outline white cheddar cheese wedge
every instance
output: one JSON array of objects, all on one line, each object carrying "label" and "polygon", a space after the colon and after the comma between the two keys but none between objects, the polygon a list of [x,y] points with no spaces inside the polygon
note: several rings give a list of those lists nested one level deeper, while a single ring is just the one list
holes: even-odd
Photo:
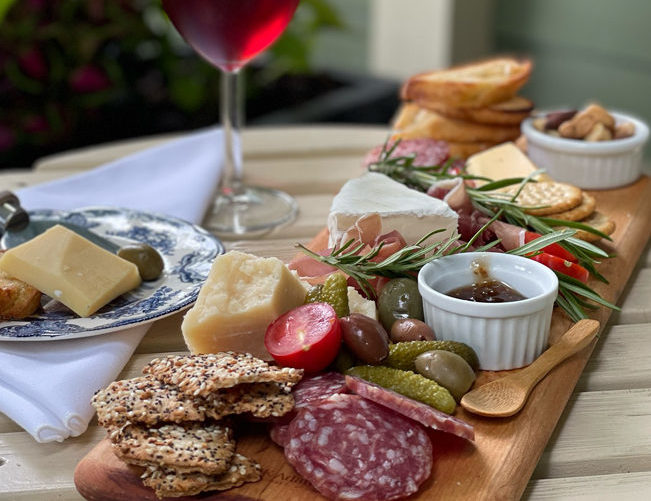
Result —
[{"label": "white cheddar cheese wedge", "polygon": [[456,232],[458,216],[445,202],[407,187],[382,174],[369,172],[358,178],[349,180],[334,198],[328,218],[328,229],[330,233],[329,247],[338,243],[342,236],[355,222],[359,217],[371,213],[378,213],[382,221],[382,234],[395,230],[399,231],[408,244],[412,245],[426,234],[434,230],[441,229],[446,231],[434,235],[427,240],[426,244],[447,240]]},{"label": "white cheddar cheese wedge", "polygon": [[105,250],[70,230],[60,225],[56,225],[31,240],[5,252],[0,261],[0,268],[10,275],[23,281],[67,306],[81,317],[89,316],[118,296],[138,286],[141,282],[137,266]]},{"label": "white cheddar cheese wedge", "polygon": [[215,353],[221,351],[247,352],[261,359],[268,360],[272,359],[264,346],[264,337],[267,326],[282,314],[304,302],[306,290],[302,282],[278,258],[263,258],[235,251],[231,251],[216,258],[212,266],[208,279],[202,287],[195,304],[185,315],[182,325],[182,331],[186,343],[191,353]]},{"label": "white cheddar cheese wedge", "polygon": [[[495,181],[511,178],[526,177],[539,169],[513,142],[507,142],[475,154],[468,158],[466,164],[466,172],[472,175],[486,177]],[[540,174],[534,178],[540,180],[550,180],[550,178],[544,174]],[[481,181],[476,181],[478,187],[486,183]]]}]

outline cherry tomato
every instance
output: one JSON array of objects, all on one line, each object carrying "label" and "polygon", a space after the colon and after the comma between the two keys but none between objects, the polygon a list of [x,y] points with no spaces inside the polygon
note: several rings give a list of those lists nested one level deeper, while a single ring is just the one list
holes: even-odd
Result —
[{"label": "cherry tomato", "polygon": [[[564,260],[572,262],[578,262],[577,258],[571,253],[565,249],[561,245],[554,243],[543,248],[542,251],[549,254],[556,256]],[[525,244],[530,242],[541,236],[540,234],[534,232],[526,231],[524,241],[525,239]]]},{"label": "cherry tomato", "polygon": [[588,282],[589,274],[588,270],[576,263],[571,262],[554,255],[546,253],[541,253],[530,258],[542,264],[555,271],[562,273],[578,280],[584,283]]},{"label": "cherry tomato", "polygon": [[326,303],[310,303],[298,307],[282,315],[270,324],[266,331],[264,343],[267,350],[279,365],[303,369],[307,372],[317,372],[327,367],[335,358],[341,346],[342,335],[339,320],[332,306]]}]

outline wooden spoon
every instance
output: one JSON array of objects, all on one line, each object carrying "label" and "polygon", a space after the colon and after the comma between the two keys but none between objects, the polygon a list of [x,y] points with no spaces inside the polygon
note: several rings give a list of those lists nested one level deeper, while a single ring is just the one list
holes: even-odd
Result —
[{"label": "wooden spoon", "polygon": [[461,406],[473,413],[489,417],[505,417],[514,415],[522,409],[530,393],[537,383],[553,368],[565,359],[589,345],[598,331],[600,325],[598,321],[584,319],[574,325],[553,345],[549,348],[530,365],[516,373],[483,385],[476,389],[464,395],[461,401]]}]

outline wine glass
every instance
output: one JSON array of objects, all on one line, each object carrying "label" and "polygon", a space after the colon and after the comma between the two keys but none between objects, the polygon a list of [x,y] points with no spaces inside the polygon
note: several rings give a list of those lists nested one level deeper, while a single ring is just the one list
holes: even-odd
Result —
[{"label": "wine glass", "polygon": [[183,37],[202,57],[222,71],[220,106],[224,141],[224,171],[221,175],[213,208],[214,214],[211,225],[216,232],[223,235],[239,235],[256,234],[294,219],[297,212],[297,205],[294,199],[284,192],[269,188],[243,185],[242,151],[240,145],[240,131],[241,117],[237,99],[239,70],[251,59],[271,45],[282,33],[290,21],[300,0],[162,0],[163,7],[174,25]]}]

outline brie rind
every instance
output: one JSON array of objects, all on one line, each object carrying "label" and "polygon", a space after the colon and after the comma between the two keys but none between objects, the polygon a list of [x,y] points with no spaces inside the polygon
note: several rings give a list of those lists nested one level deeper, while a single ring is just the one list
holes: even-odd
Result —
[{"label": "brie rind", "polygon": [[370,213],[376,213],[380,215],[382,222],[381,234],[395,230],[399,231],[408,245],[414,244],[427,233],[439,229],[445,230],[430,237],[425,243],[429,244],[446,240],[456,233],[458,216],[445,202],[407,187],[382,174],[369,172],[360,177],[348,181],[334,198],[328,218],[329,242],[330,247],[344,243],[339,241],[344,234],[360,217]]}]

